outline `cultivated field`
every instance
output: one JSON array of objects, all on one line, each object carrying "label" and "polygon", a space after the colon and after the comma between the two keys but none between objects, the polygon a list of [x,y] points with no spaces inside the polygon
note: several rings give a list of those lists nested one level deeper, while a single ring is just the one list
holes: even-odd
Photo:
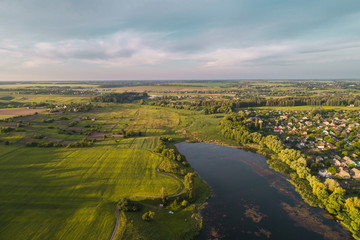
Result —
[{"label": "cultivated field", "polygon": [[47,110],[45,109],[0,109],[0,115],[16,116],[23,115],[31,115],[35,113],[39,113],[44,112]]},{"label": "cultivated field", "polygon": [[[152,152],[158,143],[159,136],[163,134],[177,138],[176,131],[190,126],[199,116],[189,111],[132,104],[108,104],[87,113],[60,112],[20,117],[1,125],[11,127],[26,122],[19,130],[0,135],[0,141],[9,141],[10,145],[0,144],[0,239],[110,239],[115,223],[115,206],[121,197],[136,197],[141,199],[158,196],[162,187],[166,188],[168,194],[178,193],[183,188],[178,180],[155,171],[156,167],[162,162],[162,157]],[[177,217],[169,221],[168,210],[150,209],[157,212],[158,216],[151,226],[141,220],[141,214],[146,208],[139,213],[126,214],[119,228],[118,239],[133,239],[136,235],[146,239],[154,239],[151,237],[177,236],[191,231],[197,220],[191,218],[193,212],[192,208],[178,209]],[[92,128],[99,128],[97,142],[93,147],[81,148],[52,148],[24,147],[25,143],[31,141],[42,142],[53,141],[63,143],[72,143],[86,137],[85,131],[90,124]],[[117,133],[122,130],[143,132],[142,136],[124,138]],[[158,230],[162,226],[174,230],[159,235]],[[77,122],[74,127],[68,127],[71,122]],[[41,133],[41,139],[34,138]],[[109,136],[103,139],[103,135]]]},{"label": "cultivated field", "polygon": [[99,235],[103,239],[109,238],[115,223],[115,204],[121,197],[136,195],[151,196],[158,195],[161,187],[165,187],[170,194],[175,193],[180,189],[179,183],[173,179],[155,172],[156,166],[161,162],[161,158],[151,152],[141,149],[135,149],[139,144],[129,145],[125,144],[118,147],[110,146],[102,146],[85,149],[49,149],[45,151],[40,148],[19,148],[8,151],[0,157],[0,211],[2,216],[0,222],[0,233],[1,239],[99,239]]}]

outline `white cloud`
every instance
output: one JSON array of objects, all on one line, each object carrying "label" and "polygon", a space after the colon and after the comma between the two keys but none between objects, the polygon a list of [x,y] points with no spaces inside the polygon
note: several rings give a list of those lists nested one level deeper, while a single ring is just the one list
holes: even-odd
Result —
[{"label": "white cloud", "polygon": [[[146,68],[151,67],[163,68],[171,63],[175,63],[170,69],[166,69],[167,73],[186,70],[195,75],[200,74],[212,73],[218,70],[218,74],[231,74],[239,71],[246,72],[252,72],[254,68],[264,67],[264,69],[275,66],[279,69],[284,65],[293,67],[314,64],[321,64],[360,60],[360,42],[315,42],[287,41],[265,45],[255,45],[251,47],[221,47],[210,49],[205,48],[200,51],[183,51],[176,46],[181,43],[166,40],[167,33],[143,33],[131,31],[125,31],[106,36],[84,40],[80,39],[74,39],[51,42],[40,42],[34,43],[18,42],[7,39],[0,42],[0,70],[10,71],[15,68],[17,71],[48,72],[52,69],[58,68],[65,69],[73,69],[81,65],[81,70],[94,67],[105,75],[107,71],[115,75],[116,71],[122,72],[129,67],[136,70],[136,77]],[[187,68],[177,65],[179,61],[187,63]],[[195,40],[193,46],[199,44]]]}]

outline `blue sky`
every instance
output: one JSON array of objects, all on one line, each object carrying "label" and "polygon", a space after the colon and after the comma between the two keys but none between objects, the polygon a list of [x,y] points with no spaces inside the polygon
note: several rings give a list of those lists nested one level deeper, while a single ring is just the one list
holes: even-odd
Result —
[{"label": "blue sky", "polygon": [[56,1],[34,0],[2,0],[0,4],[0,81],[11,80],[103,80],[160,79],[276,79],[299,78],[360,78],[360,0],[301,0],[181,0],[133,0],[129,1],[117,0],[66,0]]}]

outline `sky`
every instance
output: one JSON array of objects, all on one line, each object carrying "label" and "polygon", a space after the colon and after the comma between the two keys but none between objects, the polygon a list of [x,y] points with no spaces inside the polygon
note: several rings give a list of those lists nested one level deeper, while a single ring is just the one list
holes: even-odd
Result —
[{"label": "sky", "polygon": [[180,0],[63,0],[59,1],[37,0],[0,0],[0,81],[27,80],[155,80],[190,79],[326,79],[354,78],[360,79],[360,0],[354,0]]}]

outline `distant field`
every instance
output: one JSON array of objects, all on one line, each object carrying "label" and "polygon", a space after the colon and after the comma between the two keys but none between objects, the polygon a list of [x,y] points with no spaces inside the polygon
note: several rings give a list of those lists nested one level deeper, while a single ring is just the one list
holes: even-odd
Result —
[{"label": "distant field", "polygon": [[119,90],[123,91],[127,90],[136,91],[148,91],[167,92],[183,92],[212,91],[221,90],[221,88],[215,86],[213,87],[204,86],[198,87],[186,86],[176,85],[172,86],[171,85],[167,86],[133,86],[129,87],[113,88],[115,90]]},{"label": "distant field", "polygon": [[0,109],[0,115],[8,115],[12,116],[23,115],[30,115],[35,113],[38,112],[38,113],[46,111],[46,109],[26,109],[22,108],[24,109]]},{"label": "distant field", "polygon": [[36,103],[60,104],[81,103],[88,103],[91,96],[81,95],[61,95],[39,94],[35,95],[27,94],[17,94],[1,93],[0,91],[0,108],[12,108],[21,107],[25,104],[27,104],[31,106],[31,104]]},{"label": "distant field", "polygon": [[0,89],[7,89],[32,88],[36,88],[55,87],[62,87],[81,88],[95,88],[99,86],[100,85],[92,84],[71,84],[61,83],[57,83],[53,82],[55,83],[35,83],[29,84],[25,83],[11,84],[0,84]]}]

